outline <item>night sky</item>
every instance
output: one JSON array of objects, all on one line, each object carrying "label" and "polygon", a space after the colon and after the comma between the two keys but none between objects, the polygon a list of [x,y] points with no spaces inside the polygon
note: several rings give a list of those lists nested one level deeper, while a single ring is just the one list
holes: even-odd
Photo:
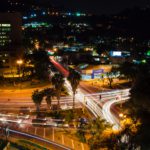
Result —
[{"label": "night sky", "polygon": [[107,14],[116,13],[126,8],[131,8],[137,6],[139,7],[140,6],[142,7],[147,5],[150,4],[150,0],[50,0],[52,4],[58,6],[62,6],[69,9],[69,8],[73,10],[82,11],[97,14]]}]

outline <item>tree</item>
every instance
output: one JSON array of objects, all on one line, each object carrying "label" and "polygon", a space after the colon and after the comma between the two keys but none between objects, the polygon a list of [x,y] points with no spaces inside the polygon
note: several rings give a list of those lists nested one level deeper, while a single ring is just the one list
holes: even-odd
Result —
[{"label": "tree", "polygon": [[102,134],[104,130],[108,127],[110,127],[110,125],[104,120],[100,118],[96,118],[96,119],[91,120],[88,125],[87,128],[91,133],[92,136],[97,136],[98,134],[98,136]]},{"label": "tree", "polygon": [[104,87],[104,83],[105,77],[104,79],[104,74],[100,74],[100,77],[103,84],[103,88]]},{"label": "tree", "polygon": [[118,67],[113,66],[111,70],[111,72],[107,72],[106,75],[109,83],[109,87],[112,88],[113,79],[117,77],[118,77],[119,73],[119,71]]},{"label": "tree", "polygon": [[119,69],[121,74],[125,76],[126,77],[128,77],[126,78],[132,82],[134,82],[135,81],[138,70],[138,66],[134,64],[129,62],[126,62],[122,64]]},{"label": "tree", "polygon": [[51,109],[51,101],[52,99],[56,94],[55,90],[52,88],[46,88],[45,90],[44,88],[43,94],[44,92],[44,96],[47,98],[45,99],[49,108]]},{"label": "tree", "polygon": [[138,72],[137,77],[132,88],[130,92],[131,92],[131,101],[132,101],[134,106],[138,109],[142,109],[150,112],[150,92],[149,88],[150,82],[150,66],[144,65],[140,66],[139,67],[139,74]]},{"label": "tree", "polygon": [[27,50],[25,51],[29,51],[34,49],[34,45],[32,41],[33,41],[31,37],[26,35],[25,36],[23,39],[23,43],[22,41],[24,48]]},{"label": "tree", "polygon": [[41,92],[37,90],[35,90],[32,94],[32,99],[36,106],[36,110],[39,114],[40,108],[40,106],[42,102],[43,98],[43,92]]},{"label": "tree", "polygon": [[65,117],[65,121],[68,123],[70,123],[74,118],[74,116],[72,110],[70,110],[66,113]]},{"label": "tree", "polygon": [[82,128],[78,128],[76,134],[76,135],[79,139],[81,142],[86,142],[86,138],[85,135],[86,133],[83,126]]},{"label": "tree", "polygon": [[73,96],[73,109],[74,111],[75,103],[75,97],[76,91],[81,79],[81,75],[79,74],[80,73],[71,68],[69,68],[69,73],[68,80],[70,83],[72,88]]},{"label": "tree", "polygon": [[90,138],[88,139],[88,143],[90,147],[91,150],[94,150],[92,149],[96,150],[100,148],[106,148],[106,144],[104,144],[105,136],[103,134],[106,129],[111,127],[106,121],[100,118],[96,118],[96,119],[90,121],[87,127],[87,130],[90,131]]},{"label": "tree", "polygon": [[43,50],[38,50],[40,51],[34,51],[33,55],[32,56],[32,62],[34,66],[35,72],[35,74],[38,79],[43,79],[41,80],[46,79],[48,78],[48,68],[50,63],[49,58],[47,52]]},{"label": "tree", "polygon": [[150,66],[145,64],[146,65],[141,65],[139,66],[139,70],[135,81],[131,89],[130,93],[131,93],[130,97],[131,97],[129,101],[125,104],[129,113],[132,118],[133,116],[136,120],[140,119],[141,121],[141,125],[137,133],[137,135],[134,139],[136,143],[138,143],[141,147],[141,149],[150,149],[150,141],[149,143],[150,136],[150,132],[149,134],[150,128],[150,118],[149,120],[150,112],[150,92],[149,88],[150,82]]},{"label": "tree", "polygon": [[52,81],[51,79],[53,85],[54,85],[56,91],[56,95],[58,102],[58,108],[60,108],[60,98],[62,89],[64,85],[64,81],[65,83],[64,78],[61,74],[56,73],[58,74],[56,74],[52,77]]},{"label": "tree", "polygon": [[106,44],[99,44],[96,46],[97,52],[99,55],[104,54],[108,56],[109,55],[109,51],[112,47],[110,45]]},{"label": "tree", "polygon": [[113,73],[111,72],[107,72],[106,75],[109,83],[109,87],[112,88],[113,79],[114,77],[113,78]]},{"label": "tree", "polygon": [[88,130],[91,131],[91,136],[88,142],[90,146],[91,150],[98,150],[101,148],[106,148],[111,150],[118,149],[135,149],[139,146],[135,141],[135,137],[137,133],[138,129],[140,125],[140,122],[138,121],[133,121],[132,119],[128,118],[126,118],[123,122],[122,129],[117,132],[116,130],[115,132],[110,128],[112,128],[108,123],[103,120],[99,118],[93,120],[89,123],[89,127]]}]

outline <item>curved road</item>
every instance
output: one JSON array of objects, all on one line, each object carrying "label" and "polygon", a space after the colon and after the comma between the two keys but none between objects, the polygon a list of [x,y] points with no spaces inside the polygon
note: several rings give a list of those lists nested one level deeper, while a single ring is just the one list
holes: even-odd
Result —
[{"label": "curved road", "polygon": [[[130,89],[118,90],[114,90],[106,92],[96,93],[94,94],[83,86],[80,86],[77,94],[76,95],[76,99],[79,101],[92,112],[95,117],[97,117],[99,116],[104,118],[108,122],[114,125],[116,127],[114,128],[119,128],[120,124],[119,125],[119,121],[117,118],[114,114],[112,114],[110,110],[112,105],[117,103],[121,103],[129,99],[130,97],[129,98],[130,93]],[[50,60],[57,69],[66,77],[68,76],[69,72],[60,64],[53,58],[55,57],[50,57]],[[66,80],[65,84],[70,93],[72,93],[71,87],[68,81]],[[101,97],[102,98],[97,98],[97,97]]]}]

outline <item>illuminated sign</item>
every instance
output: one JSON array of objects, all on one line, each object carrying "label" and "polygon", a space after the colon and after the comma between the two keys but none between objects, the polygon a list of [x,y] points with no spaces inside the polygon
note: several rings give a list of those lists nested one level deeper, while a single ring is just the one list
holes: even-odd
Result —
[{"label": "illuminated sign", "polygon": [[1,27],[11,27],[11,24],[0,24]]},{"label": "illuminated sign", "polygon": [[113,56],[121,56],[122,54],[122,53],[118,51],[114,51],[113,54]]},{"label": "illuminated sign", "polygon": [[88,67],[90,65],[87,64],[83,64],[85,65],[82,65],[78,68],[83,69],[84,69]]},{"label": "illuminated sign", "polygon": [[120,51],[111,51],[110,54],[112,57],[121,57],[122,56],[122,52]]},{"label": "illuminated sign", "polygon": [[77,17],[80,17],[81,15],[78,11],[76,14]]},{"label": "illuminated sign", "polygon": [[53,55],[55,53],[51,50],[48,50],[48,55]]},{"label": "illuminated sign", "polygon": [[104,72],[104,69],[101,69],[97,70],[93,70],[93,74],[99,74]]},{"label": "illuminated sign", "polygon": [[3,45],[7,44],[11,42],[10,35],[11,28],[11,24],[7,23],[1,23],[0,26],[0,46],[5,46]]},{"label": "illuminated sign", "polygon": [[92,79],[94,79],[95,75],[99,74],[104,73],[104,69],[100,69],[98,70],[93,70],[92,75]]},{"label": "illuminated sign", "polygon": [[30,22],[32,23],[28,23],[24,24],[24,28],[32,27],[33,28],[44,27],[48,28],[46,27],[52,27],[52,25],[45,22]]},{"label": "illuminated sign", "polygon": [[99,62],[100,60],[100,58],[94,58],[95,61]]},{"label": "illuminated sign", "polygon": [[147,56],[150,56],[150,49],[147,53]]}]

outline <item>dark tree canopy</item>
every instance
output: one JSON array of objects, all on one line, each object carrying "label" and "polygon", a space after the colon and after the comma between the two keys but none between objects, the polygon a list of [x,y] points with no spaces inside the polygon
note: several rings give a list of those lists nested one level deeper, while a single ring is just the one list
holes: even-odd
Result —
[{"label": "dark tree canopy", "polygon": [[127,62],[123,63],[120,67],[120,73],[124,75],[126,77],[133,82],[135,80],[138,70],[138,66],[134,64],[129,62]]},{"label": "dark tree canopy", "polygon": [[44,79],[48,78],[48,67],[50,63],[48,55],[46,51],[42,50],[37,50],[39,51],[34,51],[33,56],[32,54],[32,59],[34,66],[35,70],[35,74],[37,78],[38,76],[38,79]]},{"label": "dark tree canopy", "polygon": [[130,113],[133,118],[140,119],[141,121],[141,126],[136,137],[134,138],[135,142],[140,144],[142,148],[140,149],[149,150],[150,148],[150,144],[148,139],[150,139],[150,122],[149,118],[150,114],[150,66],[148,65],[141,65],[139,66],[139,70],[137,76],[137,77],[132,88],[130,92],[131,92],[131,98],[127,103],[128,109]]},{"label": "dark tree canopy", "polygon": [[135,82],[131,90],[131,94],[132,102],[138,107],[136,108],[143,109],[149,111],[150,111],[150,66],[148,65],[143,65],[139,66],[139,71]]}]

